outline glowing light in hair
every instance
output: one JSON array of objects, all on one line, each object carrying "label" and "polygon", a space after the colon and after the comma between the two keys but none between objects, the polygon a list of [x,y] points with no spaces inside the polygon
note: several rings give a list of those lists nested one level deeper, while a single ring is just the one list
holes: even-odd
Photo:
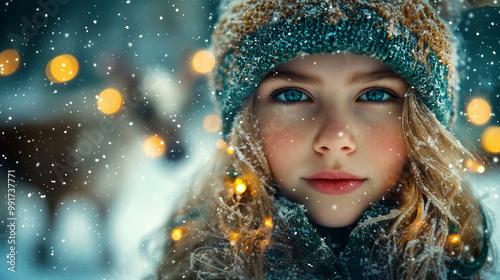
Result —
[{"label": "glowing light in hair", "polygon": [[112,114],[116,112],[121,108],[123,100],[121,95],[120,92],[115,89],[109,88],[104,90],[103,90],[98,97],[97,103],[98,107],[102,113],[107,114]]},{"label": "glowing light in hair", "polygon": [[273,223],[272,218],[268,217],[270,218],[266,218],[265,221],[265,225],[267,228],[271,228],[273,227]]},{"label": "glowing light in hair", "polygon": [[46,75],[49,80],[54,83],[60,83],[67,82],[73,79],[77,74],[79,70],[79,65],[77,60],[74,56],[67,54],[63,54],[65,55],[60,55],[54,58],[47,64],[46,69]]},{"label": "glowing light in hair", "polygon": [[238,240],[240,236],[239,234],[235,232],[231,232],[229,235],[230,242],[233,243],[237,241],[238,241]]},{"label": "glowing light in hair", "polygon": [[485,151],[495,154],[500,153],[500,127],[498,126],[491,126],[486,129],[483,133],[481,139],[481,144]]},{"label": "glowing light in hair", "polygon": [[1,52],[0,53],[0,74],[1,76],[5,76],[13,74],[19,67],[20,63],[20,57],[19,53],[15,50],[12,49],[8,49]]},{"label": "glowing light in hair", "polygon": [[491,116],[491,107],[489,103],[485,100],[481,98],[474,98],[467,104],[466,109],[467,116],[471,123],[475,124],[476,125],[482,125],[488,122]]},{"label": "glowing light in hair", "polygon": [[473,160],[474,159],[468,159],[467,161],[466,159],[465,165],[469,171],[480,173],[483,173],[485,170],[485,166],[482,164]]},{"label": "glowing light in hair", "polygon": [[156,157],[161,155],[165,152],[166,148],[166,147],[165,143],[163,139],[155,135],[148,138],[146,140],[144,144],[144,151],[147,156],[152,157]]},{"label": "glowing light in hair", "polygon": [[461,243],[461,239],[459,235],[457,234],[452,234],[448,236],[448,242],[451,244],[459,244]]},{"label": "glowing light in hair", "polygon": [[206,116],[203,123],[205,130],[209,131],[210,132],[216,132],[220,129],[222,122],[220,117],[216,115],[212,114],[207,116]]},{"label": "glowing light in hair", "polygon": [[182,229],[178,228],[174,228],[171,233],[171,238],[175,241],[177,241],[181,239],[184,233],[184,231]]},{"label": "glowing light in hair", "polygon": [[247,187],[243,179],[239,178],[236,178],[234,183],[234,187],[237,194],[240,195],[244,193],[246,191]]},{"label": "glowing light in hair", "polygon": [[206,51],[200,51],[195,54],[192,60],[192,66],[195,71],[202,74],[207,73],[211,71],[215,65],[215,59],[214,55],[210,52],[205,50]]}]

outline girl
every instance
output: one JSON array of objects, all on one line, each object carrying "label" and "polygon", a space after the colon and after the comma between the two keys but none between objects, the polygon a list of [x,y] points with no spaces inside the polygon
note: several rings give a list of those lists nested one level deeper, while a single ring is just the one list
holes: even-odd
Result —
[{"label": "girl", "polygon": [[213,47],[217,62],[212,81],[223,118],[223,136],[229,146],[228,150],[220,153],[202,181],[195,184],[195,192],[169,221],[166,230],[167,238],[155,277],[161,279],[460,279],[478,278],[487,258],[489,242],[486,220],[477,201],[464,181],[463,160],[471,156],[449,132],[456,113],[458,79],[451,32],[426,0],[306,0],[300,1],[270,0],[243,0],[225,5],[213,36]]}]

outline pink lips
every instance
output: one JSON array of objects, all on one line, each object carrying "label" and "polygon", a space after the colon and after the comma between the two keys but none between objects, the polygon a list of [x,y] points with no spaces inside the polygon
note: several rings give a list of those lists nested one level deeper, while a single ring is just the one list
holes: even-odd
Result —
[{"label": "pink lips", "polygon": [[366,179],[358,177],[343,171],[334,173],[327,171],[323,171],[306,178],[304,178],[311,188],[321,193],[331,195],[341,195],[350,193],[356,190],[363,184]]}]

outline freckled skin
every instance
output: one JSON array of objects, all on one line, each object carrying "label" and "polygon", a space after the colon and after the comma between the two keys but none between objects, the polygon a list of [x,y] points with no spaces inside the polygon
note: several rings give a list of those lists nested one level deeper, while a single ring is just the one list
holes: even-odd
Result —
[{"label": "freckled skin", "polygon": [[[323,226],[336,227],[346,226],[355,222],[370,205],[380,199],[398,180],[401,175],[407,156],[401,132],[401,118],[404,94],[409,86],[401,78],[382,78],[374,80],[365,80],[349,83],[354,74],[382,71],[391,71],[388,67],[371,58],[350,54],[318,54],[295,59],[279,66],[276,71],[285,71],[314,76],[318,82],[278,79],[263,80],[255,95],[255,113],[259,120],[260,137],[275,180],[290,199],[304,205],[310,218]],[[366,179],[360,187],[351,193],[339,195],[328,195],[314,190],[304,179],[321,171],[337,172],[342,171]],[[310,98],[310,102],[301,102],[285,105],[271,101],[270,94],[281,88],[293,87],[305,92]],[[399,97],[389,103],[361,102],[359,97],[372,88],[388,88]]]}]

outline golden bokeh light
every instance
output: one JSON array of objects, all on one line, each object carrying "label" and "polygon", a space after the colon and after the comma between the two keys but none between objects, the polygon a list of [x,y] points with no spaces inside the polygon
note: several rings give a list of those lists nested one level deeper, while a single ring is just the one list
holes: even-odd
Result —
[{"label": "golden bokeh light", "polygon": [[273,223],[272,218],[268,217],[270,218],[266,218],[265,221],[265,225],[267,228],[271,228],[273,227]]},{"label": "golden bokeh light", "polygon": [[236,178],[234,183],[234,187],[237,194],[240,195],[244,193],[246,191],[247,187],[243,179],[239,178]]},{"label": "golden bokeh light", "polygon": [[469,160],[466,160],[465,164],[468,169],[472,169],[474,165],[474,161],[471,159],[467,159]]},{"label": "golden bokeh light", "polygon": [[65,55],[60,55],[56,57],[49,62],[46,67],[46,75],[49,80],[54,83],[62,83],[67,82],[74,78],[78,73],[79,69],[79,65],[77,60],[74,56],[67,54],[63,54]]},{"label": "golden bokeh light", "polygon": [[216,132],[220,129],[222,122],[220,117],[214,114],[213,114],[206,116],[203,122],[204,129],[210,132]]},{"label": "golden bokeh light", "polygon": [[213,54],[211,52],[204,50],[205,51],[200,51],[195,54],[192,60],[192,66],[195,71],[202,74],[207,73],[211,71],[215,65],[215,58]]},{"label": "golden bokeh light", "polygon": [[226,148],[227,144],[226,143],[223,139],[219,139],[216,143],[216,146],[218,149],[222,149]]},{"label": "golden bokeh light", "polygon": [[240,236],[237,232],[233,232],[229,233],[229,238],[231,242],[235,242],[239,240]]},{"label": "golden bokeh light", "polygon": [[8,49],[1,52],[0,53],[0,74],[1,76],[5,76],[13,74],[19,67],[20,63],[20,57],[19,53],[15,50],[12,49]]},{"label": "golden bokeh light", "polygon": [[230,154],[234,154],[234,148],[231,146],[229,146],[226,150],[227,153]]},{"label": "golden bokeh light", "polygon": [[165,141],[161,138],[157,136],[152,136],[147,138],[144,144],[144,151],[147,156],[152,157],[156,157],[161,155],[165,152],[166,148],[166,146]]},{"label": "golden bokeh light", "polygon": [[459,235],[457,234],[452,234],[448,236],[448,242],[451,244],[457,244],[461,243],[461,239]]},{"label": "golden bokeh light", "polygon": [[171,234],[171,238],[175,241],[177,241],[181,239],[184,233],[183,230],[179,228],[176,228],[172,230]]},{"label": "golden bokeh light", "polygon": [[103,90],[98,97],[97,104],[100,111],[105,114],[112,114],[116,112],[121,108],[123,100],[121,95],[120,92],[115,89],[109,88],[104,90]]},{"label": "golden bokeh light", "polygon": [[486,129],[483,133],[481,138],[481,142],[483,149],[487,152],[495,154],[500,153],[500,126],[491,126]]},{"label": "golden bokeh light", "polygon": [[475,161],[472,159],[468,159],[467,161],[466,159],[465,165],[469,171],[475,172],[478,173],[483,173],[485,172],[485,168],[483,164],[480,163]]},{"label": "golden bokeh light", "polygon": [[476,125],[482,125],[488,122],[491,116],[491,107],[489,103],[485,100],[481,98],[474,98],[467,104],[466,109],[467,116],[471,123],[475,124]]},{"label": "golden bokeh light", "polygon": [[485,167],[481,165],[479,165],[476,169],[478,173],[484,173],[485,171]]}]

